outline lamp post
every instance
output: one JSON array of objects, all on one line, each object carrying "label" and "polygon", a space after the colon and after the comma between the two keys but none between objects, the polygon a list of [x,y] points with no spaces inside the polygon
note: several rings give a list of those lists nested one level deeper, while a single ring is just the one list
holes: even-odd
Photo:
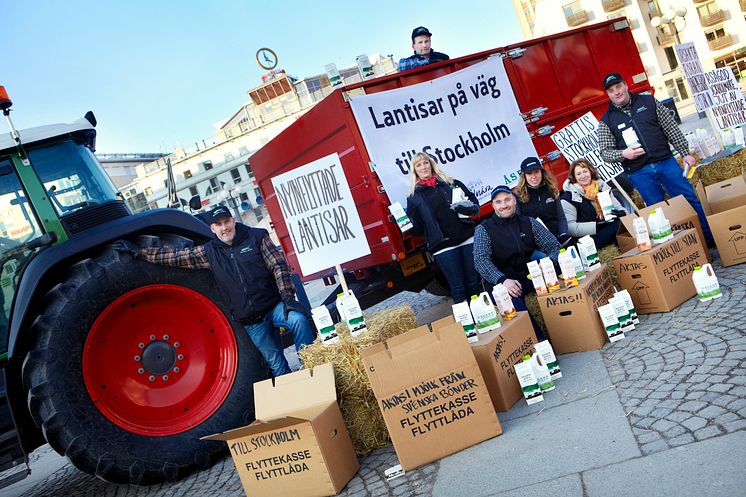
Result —
[{"label": "lamp post", "polygon": [[241,215],[238,207],[240,203],[240,199],[239,195],[243,188],[239,184],[232,187],[226,187],[226,183],[222,182],[221,183],[223,187],[220,191],[217,196],[220,201],[227,201],[230,207],[233,209],[235,218],[239,221],[241,221]]},{"label": "lamp post", "polygon": [[[686,7],[680,6],[675,8],[670,6],[660,15],[655,16],[651,18],[650,22],[652,27],[657,28],[663,25],[669,25],[669,28],[672,32],[677,45],[681,43],[679,36],[679,32],[683,30],[686,26],[686,17],[687,11]],[[676,21],[683,21],[683,25],[680,30]]]}]

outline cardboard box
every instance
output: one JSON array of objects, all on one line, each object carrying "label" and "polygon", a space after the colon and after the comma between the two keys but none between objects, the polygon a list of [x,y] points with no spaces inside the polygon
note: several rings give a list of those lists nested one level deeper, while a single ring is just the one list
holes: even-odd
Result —
[{"label": "cardboard box", "polygon": [[496,411],[506,412],[517,402],[524,397],[513,367],[517,362],[521,362],[523,356],[531,353],[532,348],[536,341],[536,336],[527,312],[522,310],[513,320],[501,320],[501,327],[490,332],[478,335],[478,342],[470,344]]},{"label": "cardboard box", "polygon": [[432,331],[424,326],[361,350],[362,360],[401,465],[405,471],[413,469],[503,433],[485,383],[461,325],[454,323]]},{"label": "cardboard box", "polygon": [[223,440],[227,442],[246,494],[253,497],[288,495],[308,497],[337,495],[359,470],[359,464],[337,402],[333,368],[331,364],[324,364],[309,370],[304,370],[253,384],[257,420],[251,425],[202,438],[209,440]]},{"label": "cardboard box", "polygon": [[651,250],[641,252],[636,248],[617,257],[613,262],[620,285],[629,291],[638,314],[670,311],[696,294],[691,274],[695,266],[704,264],[708,261],[705,256],[706,250],[694,229],[674,232],[674,238],[660,245],[654,245]]},{"label": "cardboard box", "polygon": [[553,349],[557,355],[575,352],[592,350],[601,348],[608,339],[607,334],[597,311],[598,306],[605,305],[614,292],[614,284],[606,265],[602,264],[599,269],[586,273],[587,277],[579,282],[578,286],[539,296],[537,298]]},{"label": "cardboard box", "polygon": [[[683,196],[682,194],[671,199],[657,203],[640,210],[639,215],[635,213],[621,217],[621,223],[616,238],[620,253],[624,253],[636,248],[636,242],[633,233],[632,224],[635,218],[642,217],[647,221],[651,211],[657,209],[663,209],[664,214],[669,221],[673,230],[677,230],[696,229],[700,240],[704,240],[704,236],[699,219],[695,210]],[[710,260],[710,255],[707,250],[705,256]]]},{"label": "cardboard box", "polygon": [[705,187],[699,182],[696,187],[696,192],[702,204],[724,267],[746,262],[746,174],[733,178]]}]

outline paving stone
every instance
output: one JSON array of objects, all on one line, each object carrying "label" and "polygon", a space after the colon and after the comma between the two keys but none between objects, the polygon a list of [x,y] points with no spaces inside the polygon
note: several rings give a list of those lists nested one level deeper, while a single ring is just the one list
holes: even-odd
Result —
[{"label": "paving stone", "polygon": [[[707,403],[695,400],[691,400],[686,402],[679,406],[679,409],[686,411],[692,412],[696,412],[706,407]],[[689,395],[686,396],[689,398]]]},{"label": "paving stone", "polygon": [[647,455],[664,450],[669,449],[669,444],[665,440],[661,439],[661,440],[654,441],[646,444],[641,445],[641,449],[643,453]]},{"label": "paving stone", "polygon": [[707,424],[707,420],[696,416],[693,416],[686,420],[682,421],[681,424],[689,430],[693,432],[703,427]]},{"label": "paving stone", "polygon": [[698,441],[713,437],[721,434],[721,430],[716,426],[709,425],[703,428],[694,432],[694,436]]},{"label": "paving stone", "polygon": [[711,405],[697,412],[698,416],[700,416],[707,419],[711,419],[716,417],[726,412],[725,410],[715,405]]}]

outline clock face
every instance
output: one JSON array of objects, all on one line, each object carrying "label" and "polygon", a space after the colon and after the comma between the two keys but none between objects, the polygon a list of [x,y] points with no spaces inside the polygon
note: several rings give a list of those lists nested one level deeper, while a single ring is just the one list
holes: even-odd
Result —
[{"label": "clock face", "polygon": [[273,70],[277,65],[278,59],[275,52],[269,48],[262,48],[257,51],[256,56],[256,60],[260,67],[267,70]]}]

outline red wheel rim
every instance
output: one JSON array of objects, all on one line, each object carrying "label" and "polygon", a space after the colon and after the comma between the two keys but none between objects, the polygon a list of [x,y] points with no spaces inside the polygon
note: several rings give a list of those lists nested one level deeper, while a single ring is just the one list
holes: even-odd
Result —
[{"label": "red wheel rim", "polygon": [[149,285],[126,293],[110,304],[95,321],[87,338],[83,354],[83,373],[86,387],[94,403],[104,416],[116,425],[131,432],[149,436],[173,435],[193,428],[211,416],[225,400],[235,380],[237,365],[237,346],[231,325],[214,303],[202,295],[188,288],[172,285]]}]

